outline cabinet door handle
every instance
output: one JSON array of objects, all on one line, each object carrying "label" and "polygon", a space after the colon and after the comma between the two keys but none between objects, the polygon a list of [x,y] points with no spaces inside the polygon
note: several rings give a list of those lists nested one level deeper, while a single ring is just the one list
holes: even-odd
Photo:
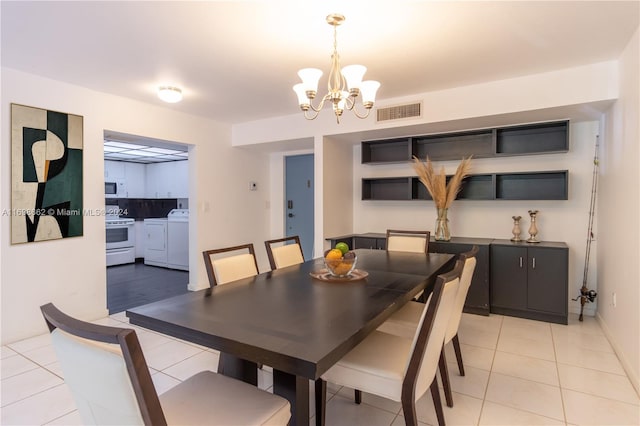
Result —
[{"label": "cabinet door handle", "polygon": [[521,269],[523,266],[523,259],[521,256],[519,259],[519,265]]},{"label": "cabinet door handle", "polygon": [[536,265],[536,261],[535,256],[532,260],[532,268],[535,269]]}]

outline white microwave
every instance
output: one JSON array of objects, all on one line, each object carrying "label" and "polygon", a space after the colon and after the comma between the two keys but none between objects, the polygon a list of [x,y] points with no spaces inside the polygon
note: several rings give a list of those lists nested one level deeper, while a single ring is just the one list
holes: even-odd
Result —
[{"label": "white microwave", "polygon": [[127,196],[125,183],[122,181],[105,181],[105,197],[110,198],[121,198]]}]

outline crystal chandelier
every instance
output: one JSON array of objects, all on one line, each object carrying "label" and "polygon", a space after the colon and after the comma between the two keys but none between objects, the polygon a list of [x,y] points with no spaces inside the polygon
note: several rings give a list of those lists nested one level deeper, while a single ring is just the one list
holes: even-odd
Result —
[{"label": "crystal chandelier", "polygon": [[[342,14],[330,14],[326,19],[328,24],[334,26],[334,47],[332,57],[332,62],[327,85],[328,93],[322,97],[320,102],[316,107],[311,103],[316,96],[318,83],[323,73],[320,69],[310,68],[301,69],[298,73],[303,82],[292,86],[298,97],[299,105],[306,119],[311,120],[315,119],[326,102],[330,100],[338,123],[345,109],[353,112],[357,117],[362,119],[367,118],[375,102],[375,96],[380,85],[379,81],[361,81],[367,68],[361,65],[350,65],[340,69],[340,58],[337,51],[337,27],[346,19]],[[356,98],[362,95],[362,104],[365,109],[363,115],[356,110]]]}]

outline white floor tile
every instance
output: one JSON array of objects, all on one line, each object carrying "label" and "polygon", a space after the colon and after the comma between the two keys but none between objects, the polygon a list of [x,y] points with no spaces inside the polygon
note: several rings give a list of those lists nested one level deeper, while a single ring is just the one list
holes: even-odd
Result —
[{"label": "white floor tile", "polygon": [[383,410],[367,404],[362,404],[358,405],[351,399],[345,398],[339,395],[336,395],[327,402],[326,411],[326,424],[334,426],[355,426],[359,425],[364,426],[389,426],[395,418],[396,414]]},{"label": "white floor tile", "polygon": [[[479,369],[472,367],[465,367],[465,376],[459,376],[457,372],[457,364],[454,362],[448,362],[448,368],[451,387],[453,392],[455,392],[476,398],[483,399],[486,391],[490,372],[485,370]],[[442,386],[441,378],[439,376],[439,384]]]},{"label": "white floor tile", "polygon": [[481,426],[554,426],[560,426],[566,424],[562,421],[542,416],[528,412],[498,404],[489,401],[485,401],[482,412],[479,424]]},{"label": "white floor tile", "polygon": [[605,336],[601,334],[587,333],[568,327],[553,327],[552,332],[556,348],[575,347],[596,351],[607,352],[614,353],[613,349],[610,343]]},{"label": "white floor tile", "polygon": [[219,355],[206,351],[204,351],[197,354],[175,364],[163,370],[164,373],[182,381],[202,371],[208,370],[215,372],[217,371]]},{"label": "white floor tile", "polygon": [[113,314],[112,313],[109,317],[117,321],[118,321],[129,324],[129,319],[126,315],[126,312],[124,311]]},{"label": "white floor tile", "polygon": [[[394,414],[397,414],[401,411],[402,407],[401,403],[369,393],[363,391],[362,396],[362,404],[367,404],[376,407]],[[355,403],[355,398],[354,389],[346,387],[342,387],[338,393],[342,397]]]},{"label": "white floor tile", "polygon": [[161,372],[155,372],[151,377],[153,382],[156,389],[157,394],[160,395],[164,393],[180,383],[181,381],[176,379]]},{"label": "white floor tile", "polygon": [[2,359],[0,366],[0,378],[3,380],[10,377],[38,368],[39,366],[33,362],[26,358],[21,355],[16,354],[12,356]]},{"label": "white floor tile", "polygon": [[559,420],[564,420],[564,415],[560,391],[559,387],[553,386],[500,374],[492,372],[490,377],[485,400],[494,402],[514,408],[534,413],[542,416],[549,417]]},{"label": "white floor tile", "polygon": [[76,408],[73,398],[66,384],[61,384],[34,395],[16,402],[7,406],[3,406],[1,412],[1,423],[4,425],[41,425],[60,417],[75,410]]},{"label": "white floor tile", "polygon": [[574,346],[568,346],[564,347],[560,346],[555,348],[558,364],[566,364],[617,374],[626,375],[615,353],[609,353],[584,349]]},{"label": "white floor tile", "polygon": [[39,348],[44,346],[51,345],[51,338],[50,333],[46,333],[30,338],[26,339],[13,343],[6,345],[13,350],[20,353],[31,350]]},{"label": "white floor tile", "polygon": [[76,410],[70,413],[56,419],[55,419],[48,423],[45,424],[48,426],[55,426],[53,425],[60,426],[83,426],[84,424],[79,412]]},{"label": "white floor tile", "polygon": [[557,363],[541,359],[498,351],[496,351],[492,372],[500,373],[506,375],[534,381],[552,385],[559,386],[557,367]]},{"label": "white floor tile", "polygon": [[175,340],[167,336],[152,332],[145,329],[133,326],[130,326],[131,329],[132,327],[135,331],[143,351],[145,354],[149,351],[157,347],[165,344]]},{"label": "white floor tile", "polygon": [[640,401],[629,379],[625,376],[589,369],[574,366],[559,364],[558,368],[560,376],[560,384],[563,389],[568,389],[601,397],[616,400],[623,402],[639,405]]},{"label": "white floor tile", "polygon": [[[493,361],[495,350],[476,346],[473,346],[460,342],[463,364],[465,368],[468,366],[490,371]],[[445,353],[448,361],[452,361],[456,360],[453,344],[450,342],[445,347]],[[458,375],[459,372],[456,366],[455,370]]]},{"label": "white floor tile", "polygon": [[581,425],[595,425],[599,426],[610,425],[632,425],[636,426],[640,424],[640,408],[636,405],[612,400],[569,390],[563,390],[562,394],[566,410],[566,418],[567,422]]},{"label": "white floor tile", "polygon": [[123,324],[122,322],[114,319],[110,317],[106,317],[96,320],[90,322],[94,324],[109,326],[112,327],[126,328],[129,328],[128,325]]},{"label": "white floor tile", "polygon": [[41,368],[37,368],[3,380],[1,382],[1,406],[3,407],[63,383],[63,380],[57,376]]},{"label": "white floor tile", "polygon": [[42,347],[23,352],[22,355],[26,357],[36,363],[40,365],[44,366],[58,361],[57,355],[53,346],[52,345],[48,345]]},{"label": "white floor tile", "polygon": [[[454,407],[447,407],[443,397],[441,394],[445,421],[448,426],[463,425],[476,425],[479,420],[482,404],[482,400],[454,392],[453,395]],[[425,395],[417,401],[416,406],[417,415],[419,421],[431,425],[438,425],[435,409],[430,390]]]},{"label": "white floor tile", "polygon": [[529,339],[538,341],[549,342],[551,341],[551,327],[549,323],[538,321],[534,321],[520,318],[510,317],[505,317],[503,321],[502,327],[500,332],[501,336],[523,336]]},{"label": "white floor tile", "polygon": [[0,349],[0,359],[4,359],[8,357],[16,355],[17,353],[7,346],[1,346]]},{"label": "white floor tile", "polygon": [[555,361],[555,353],[552,340],[543,340],[529,339],[526,335],[504,334],[506,335],[501,334],[498,342],[497,349],[499,351],[526,356],[552,361]]},{"label": "white floor tile", "polygon": [[161,371],[190,357],[202,352],[201,350],[189,345],[184,344],[174,340],[169,340],[168,342],[148,350],[143,348],[144,354],[148,365],[153,368]]},{"label": "white floor tile", "polygon": [[573,332],[585,333],[586,334],[592,334],[605,335],[600,325],[597,320],[593,317],[587,316],[583,316],[583,321],[580,323],[578,314],[571,313],[568,317],[568,325],[558,324],[551,324],[552,329],[561,329],[563,328]]}]

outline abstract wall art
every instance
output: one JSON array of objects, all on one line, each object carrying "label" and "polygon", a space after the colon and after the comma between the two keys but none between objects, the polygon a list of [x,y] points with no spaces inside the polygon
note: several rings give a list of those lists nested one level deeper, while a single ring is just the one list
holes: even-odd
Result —
[{"label": "abstract wall art", "polygon": [[13,244],[83,236],[83,116],[74,115],[11,103],[12,150],[11,231]]}]

